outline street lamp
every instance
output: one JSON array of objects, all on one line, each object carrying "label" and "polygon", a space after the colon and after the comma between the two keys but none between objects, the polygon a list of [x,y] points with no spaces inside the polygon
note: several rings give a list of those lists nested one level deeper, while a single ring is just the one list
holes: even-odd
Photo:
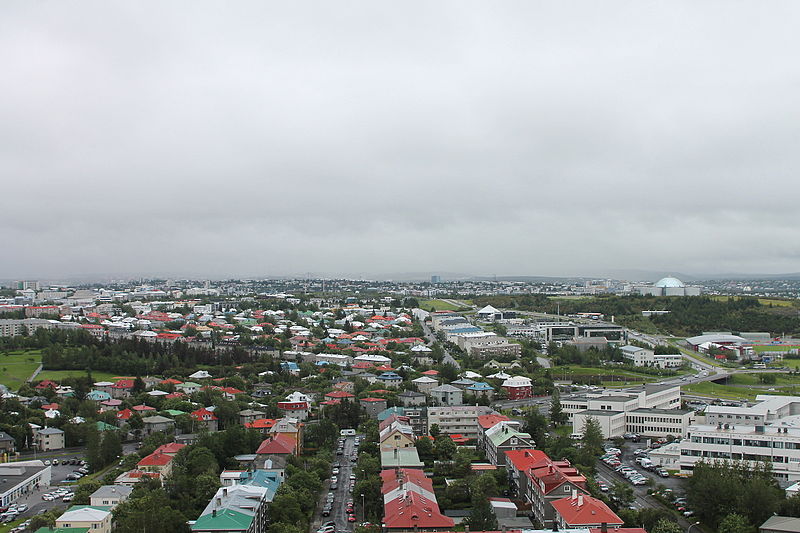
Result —
[{"label": "street lamp", "polygon": [[700,521],[697,521],[689,525],[688,530],[687,528],[687,533],[690,533],[692,528],[692,527],[696,526],[700,524]]},{"label": "street lamp", "polygon": [[361,508],[362,512],[362,522],[365,522],[366,520],[366,513],[364,505],[365,498],[365,494],[363,493],[361,493],[362,504]]}]

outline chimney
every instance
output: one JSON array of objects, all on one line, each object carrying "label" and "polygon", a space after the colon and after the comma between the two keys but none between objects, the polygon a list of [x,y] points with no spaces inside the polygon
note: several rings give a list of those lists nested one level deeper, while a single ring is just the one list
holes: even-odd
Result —
[{"label": "chimney", "polygon": [[576,489],[572,489],[571,495],[571,499],[574,500],[577,498],[577,491]]},{"label": "chimney", "polygon": [[216,500],[217,504],[217,506],[221,506],[222,504],[221,498],[217,498]]},{"label": "chimney", "polygon": [[227,490],[227,488],[223,488],[223,496],[226,497],[227,497],[228,488]]},{"label": "chimney", "polygon": [[601,525],[601,533],[607,533],[608,529],[608,525],[606,522],[602,522]]},{"label": "chimney", "polygon": [[217,511],[218,510],[214,509],[212,511],[212,517],[216,517],[217,513]]},{"label": "chimney", "polygon": [[579,495],[578,493],[578,507],[580,507],[582,506],[584,502],[583,495],[581,492]]}]

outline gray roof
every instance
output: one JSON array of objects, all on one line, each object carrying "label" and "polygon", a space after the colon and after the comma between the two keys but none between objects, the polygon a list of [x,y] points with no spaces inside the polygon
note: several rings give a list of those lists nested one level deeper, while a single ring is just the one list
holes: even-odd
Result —
[{"label": "gray roof", "polygon": [[780,531],[792,533],[800,533],[800,518],[781,516],[772,516],[760,526],[759,530],[765,530]]},{"label": "gray roof", "polygon": [[103,485],[90,495],[91,498],[116,498],[118,497],[124,499],[128,497],[133,490],[133,486],[117,485]]},{"label": "gray roof", "polygon": [[583,411],[579,411],[577,414],[595,417],[601,417],[599,416],[605,417],[617,415],[625,413],[622,411],[600,410],[585,410]]},{"label": "gray roof", "polygon": [[2,431],[0,431],[0,442],[7,441],[14,441],[15,439],[6,433]]},{"label": "gray roof", "polygon": [[148,417],[144,418],[143,417],[142,421],[147,424],[151,424],[170,423],[170,422],[174,423],[174,420],[169,418],[158,415]]},{"label": "gray roof", "polygon": [[408,390],[398,393],[398,397],[414,397],[425,396],[424,394],[419,392]]},{"label": "gray roof", "polygon": [[37,432],[40,434],[49,435],[61,434],[65,433],[61,430],[57,428],[50,427],[46,427],[41,429]]},{"label": "gray roof", "polygon": [[461,392],[461,389],[458,388],[448,384],[445,384],[432,389],[431,388],[431,392]]},{"label": "gray roof", "polygon": [[45,467],[41,461],[29,461],[37,464],[21,465],[13,463],[8,463],[0,469],[0,493],[3,493],[50,467]]}]

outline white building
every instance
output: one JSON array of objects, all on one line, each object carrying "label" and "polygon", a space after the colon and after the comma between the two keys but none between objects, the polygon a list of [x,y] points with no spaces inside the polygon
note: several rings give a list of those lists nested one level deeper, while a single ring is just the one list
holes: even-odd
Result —
[{"label": "white building", "polygon": [[665,437],[670,435],[676,437],[685,435],[689,426],[694,422],[694,411],[680,409],[680,387],[668,385],[646,385],[638,389],[626,391],[614,390],[604,390],[598,393],[592,393],[562,400],[562,410],[573,423],[573,433],[582,433],[588,416],[597,419],[606,438],[620,436],[627,432],[654,437]]},{"label": "white building", "polygon": [[51,480],[51,467],[46,465],[40,460],[32,460],[0,464],[0,477],[4,481],[0,486],[0,506],[6,507],[20,498],[32,492],[38,488],[49,487]]},{"label": "white building", "polygon": [[758,395],[756,405],[739,407],[709,406],[706,411],[706,423],[693,425],[688,428],[688,438],[681,441],[680,464],[682,472],[690,474],[696,461],[722,459],[770,462],[775,478],[792,483],[800,481],[800,396],[782,396]]},{"label": "white building", "polygon": [[678,368],[682,365],[683,359],[681,353],[673,354],[655,354],[654,351],[636,346],[629,345],[621,347],[622,354],[625,360],[638,367]]}]

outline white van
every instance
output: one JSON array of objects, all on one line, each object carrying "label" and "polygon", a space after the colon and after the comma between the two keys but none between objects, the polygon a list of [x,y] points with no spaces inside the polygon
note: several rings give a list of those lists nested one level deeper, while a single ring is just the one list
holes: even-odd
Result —
[{"label": "white van", "polygon": [[356,430],[354,429],[343,429],[341,430],[340,431],[340,436],[346,437],[349,436],[355,436],[356,434]]}]

